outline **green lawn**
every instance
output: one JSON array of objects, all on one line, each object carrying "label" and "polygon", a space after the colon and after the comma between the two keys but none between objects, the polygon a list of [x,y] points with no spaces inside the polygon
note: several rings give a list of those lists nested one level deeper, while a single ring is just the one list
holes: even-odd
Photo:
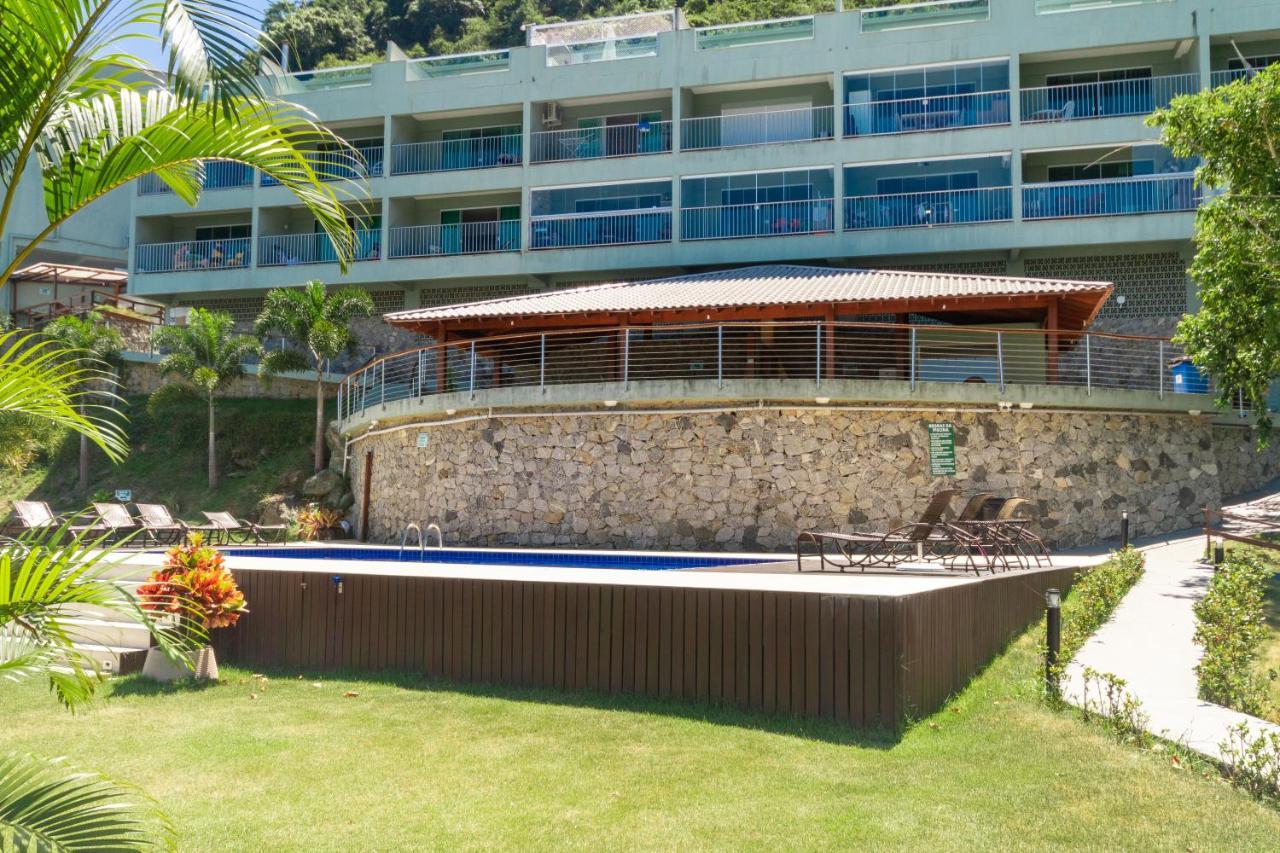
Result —
[{"label": "green lawn", "polygon": [[1038,664],[1029,635],[987,669],[950,707],[917,725],[902,738],[860,737],[830,726],[655,702],[511,689],[483,689],[401,677],[334,678],[273,672],[266,683],[235,670],[219,686],[167,690],[133,678],[121,680],[99,708],[75,717],[60,710],[41,685],[0,688],[6,745],[67,756],[143,787],[157,797],[177,820],[185,850],[298,850],[441,848],[863,848],[968,849],[1050,848],[1224,850],[1276,849],[1280,815],[1199,770],[1178,768],[1168,753],[1143,752],[1111,741],[1099,728],[1045,707],[1034,695]]}]

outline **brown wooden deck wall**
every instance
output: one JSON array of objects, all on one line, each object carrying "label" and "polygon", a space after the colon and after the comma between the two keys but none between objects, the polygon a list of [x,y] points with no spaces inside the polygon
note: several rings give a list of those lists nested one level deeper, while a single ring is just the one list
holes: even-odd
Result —
[{"label": "brown wooden deck wall", "polygon": [[830,718],[858,727],[899,727],[907,717],[934,711],[1009,640],[1043,611],[1043,589],[1069,586],[1074,570],[1008,574],[979,583],[899,598],[823,594],[360,575],[345,575],[341,594],[328,574],[262,570],[236,571],[250,608],[236,628],[216,633],[218,653],[227,663],[307,669],[398,669],[465,681],[629,693],[730,705],[766,713]]}]

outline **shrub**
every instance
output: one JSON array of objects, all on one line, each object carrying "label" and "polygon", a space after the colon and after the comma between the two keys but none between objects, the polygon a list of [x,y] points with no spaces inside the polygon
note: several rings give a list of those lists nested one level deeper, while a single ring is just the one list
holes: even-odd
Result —
[{"label": "shrub", "polygon": [[1227,739],[1219,744],[1225,774],[1229,780],[1257,798],[1271,800],[1280,799],[1280,734],[1263,729],[1254,734],[1246,723],[1241,722],[1229,730]]},{"label": "shrub", "polygon": [[313,504],[300,510],[295,518],[299,536],[305,540],[310,541],[319,537],[322,531],[337,528],[342,520],[345,514],[342,510]]},{"label": "shrub", "polygon": [[1102,626],[1126,594],[1143,574],[1144,558],[1142,553],[1130,547],[1117,553],[1106,562],[1078,576],[1070,592],[1068,605],[1064,610],[1060,659],[1064,664],[1072,658],[1088,638]]},{"label": "shrub", "polygon": [[1193,607],[1197,621],[1195,639],[1205,650],[1197,669],[1200,698],[1256,716],[1264,712],[1267,702],[1267,684],[1254,668],[1259,648],[1267,636],[1264,602],[1270,571],[1255,555],[1233,551],[1211,579],[1206,596]]},{"label": "shrub", "polygon": [[1150,717],[1142,709],[1141,702],[1128,691],[1126,681],[1112,673],[1104,673],[1087,666],[1083,672],[1082,711],[1085,721],[1098,717],[1107,729],[1117,740],[1134,743],[1142,747],[1149,747],[1152,739],[1146,728]]},{"label": "shrub", "polygon": [[146,583],[139,587],[138,594],[144,608],[157,612],[175,614],[180,620],[197,622],[206,630],[235,626],[241,613],[246,612],[244,596],[230,571],[225,567],[223,555],[214,548],[205,544],[200,534],[192,534],[186,544],[175,546],[166,553],[164,565],[153,572]]}]

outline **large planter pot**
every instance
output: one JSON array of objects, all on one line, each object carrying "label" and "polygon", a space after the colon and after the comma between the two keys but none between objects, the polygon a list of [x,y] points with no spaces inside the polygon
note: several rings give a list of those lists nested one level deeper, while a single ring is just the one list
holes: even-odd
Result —
[{"label": "large planter pot", "polygon": [[158,648],[153,647],[149,649],[143,666],[142,675],[160,682],[170,682],[190,678],[198,680],[217,680],[219,676],[215,653],[212,647],[206,646],[197,651],[193,657],[194,671],[173,662]]}]

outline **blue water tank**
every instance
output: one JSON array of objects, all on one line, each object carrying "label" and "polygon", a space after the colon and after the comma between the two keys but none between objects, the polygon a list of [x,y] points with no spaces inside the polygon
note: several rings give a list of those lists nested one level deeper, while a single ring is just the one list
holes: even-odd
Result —
[{"label": "blue water tank", "polygon": [[1169,365],[1173,380],[1173,389],[1174,393],[1206,394],[1210,391],[1208,377],[1187,357],[1172,360]]}]

